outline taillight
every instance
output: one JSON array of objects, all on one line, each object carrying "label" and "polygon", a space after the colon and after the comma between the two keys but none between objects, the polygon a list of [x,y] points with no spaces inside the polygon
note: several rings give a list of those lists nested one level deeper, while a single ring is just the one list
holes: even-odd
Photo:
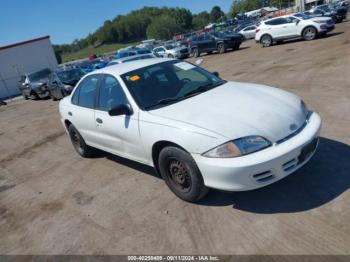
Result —
[{"label": "taillight", "polygon": [[260,28],[257,28],[256,31],[257,34],[260,30]]}]

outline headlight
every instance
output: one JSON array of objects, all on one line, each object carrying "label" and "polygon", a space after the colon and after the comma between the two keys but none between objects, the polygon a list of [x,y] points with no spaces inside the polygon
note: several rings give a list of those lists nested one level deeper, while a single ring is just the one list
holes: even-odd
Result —
[{"label": "headlight", "polygon": [[318,20],[314,20],[314,22],[321,24],[326,23],[326,21]]},{"label": "headlight", "polygon": [[213,158],[230,158],[237,157],[249,154],[263,149],[271,146],[271,142],[260,136],[249,136],[241,138],[225,143],[219,146],[204,153],[203,156]]}]

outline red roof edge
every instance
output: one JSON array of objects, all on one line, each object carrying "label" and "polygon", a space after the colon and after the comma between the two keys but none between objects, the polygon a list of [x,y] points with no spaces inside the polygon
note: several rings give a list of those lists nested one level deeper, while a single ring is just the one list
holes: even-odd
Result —
[{"label": "red roof edge", "polygon": [[48,34],[47,36],[39,37],[41,38],[36,38],[31,40],[20,42],[5,46],[1,47],[0,46],[0,50],[2,50],[15,47],[22,45],[28,44],[39,41],[46,39],[49,39],[50,37]]}]

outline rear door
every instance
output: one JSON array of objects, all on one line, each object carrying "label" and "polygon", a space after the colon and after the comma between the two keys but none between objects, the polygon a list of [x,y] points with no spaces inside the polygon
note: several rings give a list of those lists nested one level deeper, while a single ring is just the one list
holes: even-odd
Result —
[{"label": "rear door", "polygon": [[299,22],[299,19],[289,16],[288,17],[284,17],[284,20],[282,24],[280,25],[282,26],[281,31],[281,37],[286,38],[298,36],[298,27],[297,22]]},{"label": "rear door", "polygon": [[68,118],[73,124],[77,129],[84,139],[86,143],[92,146],[97,145],[99,138],[97,133],[96,135],[95,118],[95,110],[97,90],[101,74],[94,74],[86,77],[80,82],[78,87],[75,90],[72,96],[71,104],[72,106],[67,110]]},{"label": "rear door", "polygon": [[95,113],[95,126],[99,136],[99,140],[98,147],[106,151],[138,161],[143,162],[144,158],[139,132],[138,123],[138,114],[136,113],[130,116],[128,115],[110,116],[108,112],[111,109],[123,104],[129,104],[128,100],[117,78],[109,74],[104,74],[99,89],[98,101]]}]

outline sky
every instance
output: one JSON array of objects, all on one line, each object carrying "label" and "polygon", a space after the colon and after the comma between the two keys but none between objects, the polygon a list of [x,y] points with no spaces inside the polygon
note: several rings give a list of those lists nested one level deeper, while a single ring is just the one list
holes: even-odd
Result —
[{"label": "sky", "polygon": [[189,9],[193,13],[198,13],[202,11],[210,11],[213,6],[218,5],[224,12],[228,12],[231,4],[233,0],[1,0],[0,29],[0,46],[6,45],[28,40],[46,35],[50,35],[51,43],[56,44],[70,43],[77,38],[82,38],[93,32],[102,25],[105,20],[112,19],[118,15],[122,15],[145,6],[154,6],[183,7]]}]

